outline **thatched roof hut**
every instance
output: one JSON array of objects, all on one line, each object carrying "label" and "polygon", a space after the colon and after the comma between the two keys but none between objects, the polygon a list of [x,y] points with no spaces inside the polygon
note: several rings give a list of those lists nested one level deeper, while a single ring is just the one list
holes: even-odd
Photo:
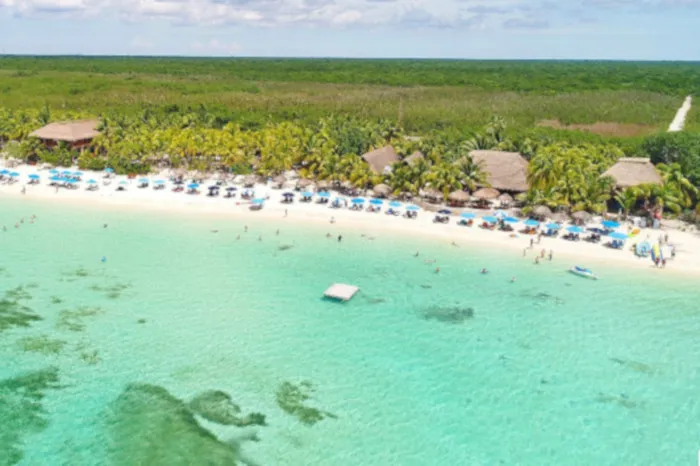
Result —
[{"label": "thatched roof hut", "polygon": [[283,187],[286,180],[285,176],[281,175],[277,175],[273,180],[273,187],[280,189]]},{"label": "thatched roof hut", "polygon": [[553,214],[550,208],[546,206],[542,205],[538,206],[536,206],[532,211],[534,215],[539,217],[546,218],[551,217]]},{"label": "thatched roof hut", "polygon": [[516,192],[522,192],[527,191],[528,187],[527,178],[528,166],[528,162],[521,154],[514,152],[510,152],[487,150],[478,150],[470,152],[471,159],[482,169],[486,176],[487,183],[493,188],[503,191]]},{"label": "thatched roof hut", "polygon": [[243,179],[243,183],[244,187],[253,187],[257,181],[257,177],[254,175],[248,175]]},{"label": "thatched roof hut", "polygon": [[51,123],[30,133],[30,136],[36,137],[43,140],[61,141],[68,142],[75,142],[92,139],[100,134],[97,128],[99,125],[99,120],[83,120],[85,121],[61,122]]},{"label": "thatched roof hut", "polygon": [[423,197],[428,198],[426,199],[438,200],[443,198],[443,193],[433,188],[429,188],[423,191]]},{"label": "thatched roof hut", "polygon": [[307,179],[299,179],[296,184],[297,188],[305,188],[310,186],[314,183],[311,180]]},{"label": "thatched roof hut", "polygon": [[473,193],[473,197],[477,199],[485,201],[488,200],[492,200],[498,198],[500,194],[498,190],[491,188],[482,188]]},{"label": "thatched roof hut", "polygon": [[373,190],[376,196],[381,197],[385,197],[391,194],[391,189],[388,185],[384,184],[379,184],[375,186],[374,186]]},{"label": "thatched roof hut", "polygon": [[419,151],[417,151],[412,154],[404,159],[403,162],[409,165],[409,166],[413,166],[425,158],[424,154]]},{"label": "thatched roof hut", "polygon": [[461,191],[455,191],[451,193],[448,197],[449,200],[455,203],[458,203],[463,204],[467,202],[471,199],[470,195],[464,191],[459,190]]},{"label": "thatched roof hut", "polygon": [[376,173],[384,173],[394,163],[399,162],[399,157],[392,146],[385,146],[385,147],[371,151],[363,155],[362,157],[369,165],[372,171]]},{"label": "thatched roof hut", "polygon": [[572,214],[572,216],[575,220],[579,220],[580,221],[585,222],[589,221],[592,217],[593,216],[589,213],[585,211],[577,211]]},{"label": "thatched roof hut", "polygon": [[648,158],[620,158],[616,164],[605,172],[602,176],[611,176],[615,181],[618,188],[626,188],[646,184],[662,184],[662,179],[654,166]]}]

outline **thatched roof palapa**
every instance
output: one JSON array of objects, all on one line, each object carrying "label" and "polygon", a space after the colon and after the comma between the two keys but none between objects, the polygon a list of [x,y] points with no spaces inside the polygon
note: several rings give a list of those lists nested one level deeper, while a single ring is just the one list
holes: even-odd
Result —
[{"label": "thatched roof palapa", "polygon": [[313,184],[313,183],[311,180],[307,179],[299,179],[296,184],[297,187],[300,188],[305,188]]},{"label": "thatched roof palapa", "polygon": [[605,172],[602,176],[611,176],[615,181],[618,188],[626,188],[646,184],[662,184],[662,179],[654,166],[648,158],[620,158],[616,164]]},{"label": "thatched roof palapa", "polygon": [[542,205],[538,206],[536,206],[533,210],[533,214],[540,217],[547,218],[547,217],[551,217],[553,214],[550,208],[546,206]]},{"label": "thatched roof palapa", "polygon": [[57,141],[74,142],[93,139],[100,134],[97,128],[100,122],[97,120],[83,120],[85,121],[61,122],[51,123],[29,134],[43,140],[50,140]]},{"label": "thatched roof palapa", "polygon": [[578,211],[571,214],[574,219],[586,222],[590,220],[593,216],[591,214],[585,211]]},{"label": "thatched roof palapa", "polygon": [[375,186],[374,186],[373,190],[376,195],[380,197],[384,197],[389,195],[390,193],[391,195],[391,189],[388,185],[384,184],[379,184]]},{"label": "thatched roof palapa", "polygon": [[473,197],[474,197],[480,200],[492,200],[498,198],[499,194],[500,194],[498,190],[491,188],[482,188],[473,193]]},{"label": "thatched roof palapa", "polygon": [[419,151],[417,151],[412,154],[404,159],[403,162],[409,165],[409,166],[413,166],[425,158],[424,154]]},{"label": "thatched roof palapa", "polygon": [[510,152],[486,150],[476,150],[469,153],[472,159],[485,173],[488,184],[493,188],[504,191],[519,192],[527,191],[528,187],[527,179],[528,163],[526,159],[520,154],[515,152]]},{"label": "thatched roof palapa", "polygon": [[377,173],[382,173],[394,163],[399,162],[399,157],[392,146],[386,146],[382,148],[374,150],[363,155],[362,157],[369,165],[372,170]]},{"label": "thatched roof palapa", "polygon": [[248,175],[243,179],[243,183],[245,187],[250,187],[254,186],[258,178],[254,175]]},{"label": "thatched roof palapa", "polygon": [[461,203],[468,202],[470,199],[470,195],[464,191],[453,191],[448,197],[449,200],[455,202]]}]

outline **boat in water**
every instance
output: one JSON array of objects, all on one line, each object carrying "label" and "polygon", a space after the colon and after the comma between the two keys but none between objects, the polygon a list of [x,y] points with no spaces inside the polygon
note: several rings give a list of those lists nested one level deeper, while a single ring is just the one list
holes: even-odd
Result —
[{"label": "boat in water", "polygon": [[597,280],[598,278],[590,269],[582,267],[576,265],[569,269],[570,273],[586,278]]}]

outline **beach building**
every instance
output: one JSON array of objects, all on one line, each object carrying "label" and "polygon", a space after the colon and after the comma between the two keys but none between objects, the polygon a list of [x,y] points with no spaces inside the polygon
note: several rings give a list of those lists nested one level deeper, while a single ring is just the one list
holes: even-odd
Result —
[{"label": "beach building", "polygon": [[407,165],[412,166],[416,165],[419,161],[424,159],[425,157],[423,153],[419,151],[415,151],[414,153],[407,157],[403,160]]},{"label": "beach building", "polygon": [[373,172],[383,174],[390,172],[392,165],[400,160],[398,155],[392,146],[387,146],[374,150],[363,155],[362,157],[368,164]]},{"label": "beach building", "polygon": [[64,142],[70,145],[71,149],[83,149],[89,146],[94,138],[101,133],[97,130],[100,123],[98,120],[83,120],[85,121],[61,122],[51,123],[30,133],[30,135],[39,139],[48,147],[56,146],[59,142]]},{"label": "beach building", "polygon": [[620,158],[617,163],[601,175],[604,176],[609,176],[614,179],[617,187],[621,189],[647,184],[662,184],[662,179],[655,167],[648,158]]},{"label": "beach building", "polygon": [[469,153],[475,165],[476,164],[482,169],[486,176],[486,180],[489,186],[499,191],[504,191],[514,193],[524,192],[528,190],[527,174],[528,172],[528,161],[520,154],[516,152],[511,152],[487,150],[476,150]]}]

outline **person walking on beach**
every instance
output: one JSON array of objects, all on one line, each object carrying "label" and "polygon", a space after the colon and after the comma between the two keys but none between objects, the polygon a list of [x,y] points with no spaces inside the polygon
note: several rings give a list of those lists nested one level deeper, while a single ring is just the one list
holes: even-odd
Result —
[{"label": "person walking on beach", "polygon": [[248,227],[246,224],[244,227],[244,232],[248,233],[246,232],[248,232]]},{"label": "person walking on beach", "polygon": [[550,262],[551,260],[552,262],[553,256],[553,250],[550,249],[548,258]]},{"label": "person walking on beach", "polygon": [[280,231],[278,228],[276,231],[276,236],[279,236]]},{"label": "person walking on beach", "polygon": [[540,256],[543,260],[546,254],[546,250],[544,249],[542,249],[541,252]]},{"label": "person walking on beach", "polygon": [[523,257],[526,257],[527,253],[527,248],[524,248],[523,251]]},{"label": "person walking on beach", "polygon": [[532,237],[530,240],[530,247],[531,249],[534,248],[534,240]]},{"label": "person walking on beach", "polygon": [[342,240],[342,235],[339,235],[338,238],[338,242],[341,242]]},{"label": "person walking on beach", "polygon": [[288,215],[288,211],[286,208],[284,212],[284,217],[287,217]]},{"label": "person walking on beach", "polygon": [[22,195],[26,194],[26,185],[23,185],[21,192],[21,194],[24,194]]}]

